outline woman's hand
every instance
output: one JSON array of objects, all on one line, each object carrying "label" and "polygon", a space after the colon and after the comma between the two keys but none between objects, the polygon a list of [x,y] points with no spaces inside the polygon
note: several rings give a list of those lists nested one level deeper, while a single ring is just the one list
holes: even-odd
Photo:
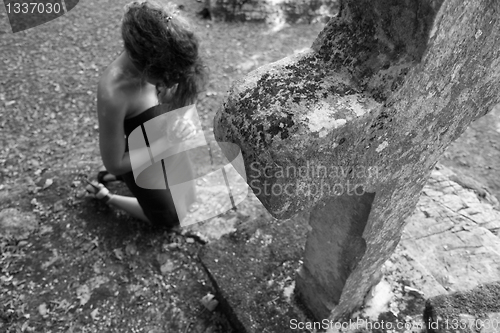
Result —
[{"label": "woman's hand", "polygon": [[195,125],[192,121],[193,120],[182,118],[180,118],[176,120],[172,129],[173,135],[179,140],[185,141],[190,139],[194,137],[196,135],[197,129]]}]

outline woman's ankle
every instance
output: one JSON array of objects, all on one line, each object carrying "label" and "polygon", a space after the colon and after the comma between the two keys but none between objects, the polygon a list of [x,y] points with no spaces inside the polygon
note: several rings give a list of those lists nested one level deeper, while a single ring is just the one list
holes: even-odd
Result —
[{"label": "woman's ankle", "polygon": [[109,193],[108,192],[107,197],[104,202],[109,205],[113,205],[114,203],[115,195],[111,193]]},{"label": "woman's ankle", "polygon": [[108,189],[104,186],[102,186],[100,190],[95,194],[95,197],[100,200],[107,204],[109,203],[113,196],[114,195],[110,193],[109,189]]}]

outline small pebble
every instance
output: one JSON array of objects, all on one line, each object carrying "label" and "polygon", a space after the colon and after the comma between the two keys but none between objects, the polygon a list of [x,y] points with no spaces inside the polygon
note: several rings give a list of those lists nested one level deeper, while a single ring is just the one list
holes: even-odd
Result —
[{"label": "small pebble", "polygon": [[218,301],[216,300],[214,295],[210,293],[206,294],[201,300],[202,305],[210,311],[214,311],[218,304]]}]

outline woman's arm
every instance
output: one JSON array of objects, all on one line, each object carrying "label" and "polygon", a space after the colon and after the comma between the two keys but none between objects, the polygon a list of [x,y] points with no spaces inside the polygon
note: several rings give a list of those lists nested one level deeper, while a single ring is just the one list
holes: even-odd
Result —
[{"label": "woman's arm", "polygon": [[132,171],[129,154],[125,152],[126,145],[125,143],[124,122],[126,111],[126,105],[122,101],[128,100],[123,96],[112,96],[109,90],[99,84],[98,93],[97,108],[99,127],[99,143],[102,160],[106,170],[115,175],[120,175]]}]

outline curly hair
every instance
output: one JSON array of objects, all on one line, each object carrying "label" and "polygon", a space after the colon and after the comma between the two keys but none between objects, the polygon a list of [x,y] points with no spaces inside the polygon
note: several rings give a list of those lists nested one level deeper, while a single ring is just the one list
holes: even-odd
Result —
[{"label": "curly hair", "polygon": [[177,15],[171,10],[153,1],[149,0],[141,3],[133,2],[127,6],[123,18],[121,31],[125,49],[136,66],[142,71],[143,75],[160,82],[157,86],[158,93],[164,87],[174,86],[172,98],[166,103],[170,103],[172,108],[178,108],[194,103],[199,92],[203,89],[206,82],[207,73],[198,51],[198,40],[185,20]]}]

